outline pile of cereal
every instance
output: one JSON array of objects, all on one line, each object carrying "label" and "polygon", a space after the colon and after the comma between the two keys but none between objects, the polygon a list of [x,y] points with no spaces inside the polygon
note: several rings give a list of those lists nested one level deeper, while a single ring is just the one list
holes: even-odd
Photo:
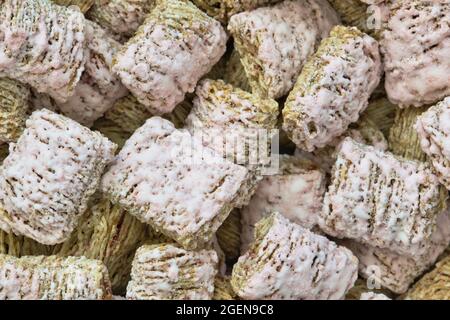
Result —
[{"label": "pile of cereal", "polygon": [[336,300],[450,299],[450,30],[450,1],[444,0],[75,0],[0,0],[0,299],[128,299],[132,300],[173,299],[243,300],[247,299]]}]

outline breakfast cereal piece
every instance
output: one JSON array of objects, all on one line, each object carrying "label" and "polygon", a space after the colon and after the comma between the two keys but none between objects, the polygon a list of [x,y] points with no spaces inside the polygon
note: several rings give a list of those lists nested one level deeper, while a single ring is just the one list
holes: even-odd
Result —
[{"label": "breakfast cereal piece", "polygon": [[216,233],[217,237],[218,244],[225,254],[226,260],[230,262],[234,262],[240,255],[240,250],[241,242],[240,238],[241,234],[241,211],[238,209],[233,209],[227,218],[219,228]]},{"label": "breakfast cereal piece", "polygon": [[397,108],[397,110],[394,123],[390,130],[389,137],[389,148],[391,152],[397,155],[408,159],[421,161],[423,162],[427,160],[426,154],[422,151],[419,137],[415,129],[415,125],[419,116],[428,109],[426,107],[422,107],[420,108],[409,108],[403,109]]},{"label": "breakfast cereal piece", "polygon": [[205,144],[232,161],[238,164],[243,165],[250,169],[256,169],[267,164],[270,160],[270,155],[260,156],[262,139],[261,134],[265,135],[267,142],[267,153],[269,153],[269,145],[277,127],[278,107],[277,101],[270,99],[263,99],[226,83],[221,80],[203,80],[197,87],[192,109],[186,120],[186,128],[193,134],[200,134]]},{"label": "breakfast cereal piece", "polygon": [[124,146],[103,177],[101,187],[102,191],[110,197],[113,202],[121,205],[140,220],[151,225],[158,231],[175,240],[186,248],[194,249],[211,241],[213,235],[226,218],[230,212],[241,199],[247,197],[246,190],[242,190],[249,178],[249,173],[245,168],[234,164],[223,158],[211,149],[202,146],[202,141],[192,137],[186,129],[177,130],[171,122],[158,117],[152,117],[134,133]]},{"label": "breakfast cereal piece", "polygon": [[360,300],[391,300],[391,299],[387,297],[387,296],[383,294],[379,294],[371,292],[368,292],[361,294]]},{"label": "breakfast cereal piece", "polygon": [[19,258],[4,254],[0,254],[0,300],[77,300],[81,299],[92,300],[100,300],[111,299],[111,289],[107,269],[100,261],[87,259],[83,257],[70,257],[64,258],[53,256],[26,256]]},{"label": "breakfast cereal piece", "polygon": [[129,299],[144,300],[160,299],[161,300],[208,300],[213,297],[214,289],[214,280],[217,273],[217,265],[218,261],[216,252],[212,250],[188,251],[171,244],[160,244],[158,245],[147,245],[140,247],[137,251],[132,265],[131,280],[128,285],[126,297]]},{"label": "breakfast cereal piece", "polygon": [[28,87],[17,81],[7,78],[0,78],[0,143],[9,142],[13,142],[17,140],[25,127],[25,121],[28,115],[30,104],[29,106],[30,91]]},{"label": "breakfast cereal piece", "polygon": [[77,225],[80,218],[86,209],[89,197],[94,193],[98,185],[105,166],[112,160],[116,146],[100,134],[92,131],[65,117],[44,109],[34,112],[26,122],[26,128],[16,144],[11,147],[10,153],[0,168],[0,205],[4,210],[0,216],[0,228],[7,232],[11,231],[18,235],[24,235],[41,243],[50,245],[60,243],[66,240]]},{"label": "breakfast cereal piece", "polygon": [[372,38],[356,29],[337,25],[331,32],[330,37],[323,40],[318,50],[306,64],[298,79],[294,88],[288,96],[283,113],[283,127],[297,147],[310,152],[328,145],[333,139],[342,135],[348,128],[350,124],[356,122],[359,118],[361,113],[367,108],[370,95],[377,86],[381,77],[382,67],[377,42]]},{"label": "breakfast cereal piece", "polygon": [[85,13],[90,9],[93,4],[95,0],[53,0],[51,1],[59,5],[66,6],[75,6],[79,7],[80,11],[83,13]]},{"label": "breakfast cereal piece", "polygon": [[384,135],[385,137],[389,137],[390,130],[394,123],[397,109],[396,105],[392,104],[386,97],[378,97],[368,102],[369,104],[365,111],[362,113],[361,118],[367,118],[371,120],[376,126]]},{"label": "breakfast cereal piece", "polygon": [[283,216],[307,229],[312,229],[316,224],[318,215],[322,208],[323,198],[326,187],[326,177],[324,173],[311,163],[292,156],[284,155],[280,155],[280,163],[279,174],[265,176],[258,186],[256,191],[248,205],[242,209],[241,218],[242,227],[241,236],[241,251],[243,254],[254,241],[254,232],[255,226],[258,221],[274,212],[280,212]]},{"label": "breakfast cereal piece", "polygon": [[156,2],[155,0],[95,0],[91,8],[87,13],[87,18],[95,22],[107,30],[118,40],[123,40],[132,36],[138,28],[144,21],[147,14],[149,13]]},{"label": "breakfast cereal piece", "polygon": [[72,95],[84,69],[85,53],[85,20],[83,14],[78,10],[55,5],[49,0],[5,0],[0,8],[0,61],[0,73],[32,86],[39,92],[47,93],[60,102],[64,102]]},{"label": "breakfast cereal piece", "polygon": [[197,83],[219,60],[226,50],[227,35],[219,22],[211,18],[188,1],[178,0],[159,0],[135,35],[119,52],[114,59],[112,68],[119,76],[124,84],[139,101],[155,114],[162,114],[171,112],[177,104],[183,101],[186,93],[193,92]]},{"label": "breakfast cereal piece", "polygon": [[290,222],[279,213],[275,213],[263,219],[256,225],[255,236],[255,242],[244,255],[240,257],[233,269],[231,284],[238,296],[245,299],[287,299],[291,300],[306,299],[341,299],[356,281],[358,261],[348,249],[338,246],[324,237],[317,235],[298,225]]},{"label": "breakfast cereal piece", "polygon": [[272,98],[278,98],[287,94],[292,88],[306,60],[315,50],[319,42],[328,35],[332,27],[340,22],[338,17],[326,0],[287,0],[273,6],[260,8],[252,11],[239,13],[231,17],[228,28],[234,38],[235,46],[239,53],[253,93]]},{"label": "breakfast cereal piece", "polygon": [[238,300],[239,298],[234,292],[232,287],[231,284],[231,278],[228,276],[216,276],[214,282],[214,293],[212,299],[213,300]]},{"label": "breakfast cereal piece", "polygon": [[426,249],[419,259],[414,260],[406,256],[402,256],[387,249],[382,249],[371,246],[361,244],[351,240],[345,240],[342,244],[350,249],[357,257],[359,261],[359,272],[362,277],[367,278],[372,287],[384,287],[396,293],[401,294],[407,291],[410,285],[425,271],[432,266],[449,245],[450,241],[450,220],[449,211],[447,210],[438,215],[437,226],[429,242],[424,245]]},{"label": "breakfast cereal piece", "polygon": [[122,45],[113,39],[100,27],[96,24],[87,20],[85,29],[87,49],[88,53],[86,58],[85,69],[80,81],[76,87],[74,94],[65,103],[56,103],[60,111],[65,115],[86,126],[91,127],[94,121],[102,116],[106,111],[112,107],[117,100],[126,95],[128,91],[122,84],[116,75],[110,71],[113,57]]},{"label": "breakfast cereal piece", "polygon": [[247,92],[251,92],[251,87],[248,80],[244,67],[241,62],[241,59],[239,53],[236,49],[233,49],[230,57],[225,67],[225,72],[223,76],[223,80],[228,83]]},{"label": "breakfast cereal piece", "polygon": [[405,299],[410,300],[450,300],[450,290],[449,286],[450,280],[450,257],[448,257],[437,263],[434,269],[419,280],[406,294]]},{"label": "breakfast cereal piece", "polygon": [[231,16],[240,12],[253,10],[259,7],[267,6],[283,1],[281,0],[238,0],[240,1],[232,0],[193,0],[193,3],[206,12],[210,16],[218,20],[224,24],[226,24]]},{"label": "breakfast cereal piece", "polygon": [[63,243],[53,248],[52,254],[60,256],[85,256],[86,258],[95,259],[102,261],[108,269],[113,291],[124,293],[128,282],[132,259],[136,250],[147,238],[147,226],[128,213],[117,205],[113,205],[108,199],[100,198],[94,201],[85,214],[81,218],[78,226],[69,239]]},{"label": "breakfast cereal piece", "polygon": [[392,154],[380,151],[370,146],[360,144],[347,137],[340,147],[332,176],[332,183],[325,195],[323,210],[319,213],[318,223],[321,230],[334,237],[353,239],[365,244],[382,248],[388,248],[393,251],[416,259],[422,255],[427,248],[423,244],[429,240],[436,226],[436,218],[445,206],[447,195],[427,164],[396,157]]},{"label": "breakfast cereal piece", "polygon": [[448,189],[450,189],[450,144],[448,143],[449,139],[450,131],[449,123],[450,119],[450,97],[447,97],[424,113],[419,117],[416,124],[416,128],[422,150],[426,153],[441,183]]},{"label": "breakfast cereal piece", "polygon": [[414,106],[421,106],[437,102],[450,94],[450,58],[450,35],[449,31],[450,17],[450,4],[448,0],[437,0],[433,1],[419,0],[402,1],[394,1],[390,9],[390,16],[380,44],[384,57],[385,81],[386,91],[391,102],[397,104],[401,107]]}]

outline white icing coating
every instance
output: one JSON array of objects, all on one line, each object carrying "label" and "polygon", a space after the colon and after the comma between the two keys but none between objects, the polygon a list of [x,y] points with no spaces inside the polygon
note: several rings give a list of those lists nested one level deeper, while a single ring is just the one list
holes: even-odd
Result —
[{"label": "white icing coating", "polygon": [[92,126],[94,121],[101,117],[107,110],[111,108],[118,99],[127,95],[128,91],[122,84],[116,75],[110,71],[113,57],[120,48],[120,44],[109,36],[103,29],[93,22],[86,20],[86,40],[87,48],[85,70],[76,88],[73,96],[63,103],[57,103],[58,108],[62,113],[71,118],[88,127]]},{"label": "white icing coating", "polygon": [[85,22],[84,17],[80,11],[55,5],[47,0],[5,0],[0,8],[0,72],[10,77],[29,84],[39,91],[48,93],[55,99],[61,102],[65,101],[72,95],[84,68],[84,46],[85,42],[84,29]]},{"label": "white icing coating", "polygon": [[330,37],[323,41],[317,53],[308,62],[300,75],[294,88],[289,95],[283,113],[283,128],[291,138],[298,148],[311,152],[317,148],[322,148],[329,144],[332,140],[344,134],[350,124],[356,122],[363,111],[367,108],[370,95],[378,85],[382,74],[382,68],[378,45],[376,41],[368,35],[361,33],[355,28],[337,26],[331,32]]},{"label": "white icing coating", "polygon": [[[258,221],[274,212],[279,212],[291,221],[309,229],[313,228],[316,224],[318,215],[322,207],[326,184],[326,178],[325,174],[314,166],[287,155],[282,155],[280,159],[280,174],[265,176],[258,186],[255,193],[251,199],[249,204],[241,210],[241,252],[245,252],[254,240],[254,233],[255,225]],[[285,168],[288,164],[290,168]]]},{"label": "white icing coating", "polygon": [[393,252],[388,249],[382,249],[371,246],[360,244],[354,241],[348,240],[343,241],[343,245],[347,247],[358,257],[359,263],[359,272],[362,277],[369,279],[369,282],[375,285],[380,285],[396,293],[401,294],[407,291],[408,289],[420,275],[434,264],[438,258],[450,244],[450,220],[449,209],[440,214],[437,219],[437,228],[430,239],[425,245],[424,253],[417,261]]},{"label": "white icing coating", "polygon": [[196,247],[211,240],[213,234],[225,219],[240,196],[239,192],[241,187],[249,179],[248,171],[243,167],[236,165],[217,154],[211,149],[203,147],[201,141],[191,136],[186,129],[177,130],[171,122],[158,117],[152,117],[134,133],[124,146],[102,179],[101,189],[114,200],[126,208],[140,220],[151,225],[186,247]]},{"label": "white icing coating", "polygon": [[170,113],[178,103],[182,102],[186,93],[193,92],[198,81],[204,75],[217,63],[226,50],[227,35],[219,22],[209,17],[190,2],[178,0],[161,0],[148,16],[145,22],[139,29],[135,36],[121,49],[114,59],[113,71],[119,75],[123,83],[139,101],[156,114]]},{"label": "white icing coating", "polygon": [[415,258],[419,257],[427,249],[424,245],[431,236],[436,226],[436,218],[444,204],[445,197],[436,177],[427,164],[395,157],[394,155],[377,150],[375,148],[357,143],[348,137],[340,147],[333,174],[332,183],[325,196],[323,209],[319,218],[319,226],[325,232],[334,237],[354,239],[366,244],[383,248],[388,248],[395,252]]},{"label": "white icing coating", "polygon": [[107,269],[100,261],[87,259],[83,257],[69,257],[65,258],[53,256],[26,256],[19,258],[8,255],[0,254],[0,300],[84,300],[111,299],[111,291]]},{"label": "white icing coating", "polygon": [[60,243],[66,240],[77,225],[80,217],[85,211],[89,197],[95,192],[104,168],[113,157],[116,146],[97,132],[93,132],[72,120],[44,109],[34,112],[26,122],[26,129],[16,144],[10,144],[10,152],[0,168],[0,205],[7,211],[0,216],[0,220],[10,227],[5,229],[20,235],[24,235],[44,244],[53,244]]},{"label": "white icing coating", "polygon": [[160,299],[167,300],[211,300],[214,290],[214,279],[217,273],[218,258],[215,250],[187,251],[171,244],[152,245],[147,245],[140,247],[137,251],[132,265],[131,280],[128,284],[126,296],[128,299],[147,300]]},{"label": "white icing coating", "polygon": [[266,233],[258,237],[253,247],[238,260],[233,269],[231,282],[234,290],[242,299],[288,299],[292,300],[305,299],[340,299],[344,297],[346,292],[353,286],[357,276],[357,269],[358,261],[348,249],[338,246],[324,237],[317,235],[298,225],[290,222],[280,214],[277,213],[265,219],[271,219],[269,229]]},{"label": "white icing coating", "polygon": [[373,292],[366,292],[361,294],[360,300],[392,300],[386,296],[387,295],[381,294],[377,294]]},{"label": "white icing coating", "polygon": [[448,97],[436,105],[430,108],[418,118],[415,128],[416,128],[420,141],[421,148],[429,157],[429,159],[440,181],[446,188],[450,190],[450,97]]},{"label": "white icing coating", "polygon": [[228,25],[228,29],[235,39],[236,47],[240,54],[253,91],[259,92],[272,98],[278,98],[288,93],[293,86],[306,60],[315,50],[320,40],[327,36],[332,27],[340,22],[336,13],[325,0],[299,0],[291,1],[287,0],[275,5],[237,14],[231,17]]},{"label": "white icing coating", "polygon": [[436,0],[430,1],[416,0],[396,1],[390,11],[390,16],[381,41],[381,48],[384,55],[385,71],[385,87],[390,101],[401,106],[420,106],[433,103],[450,94],[450,41],[450,2],[446,0]]}]

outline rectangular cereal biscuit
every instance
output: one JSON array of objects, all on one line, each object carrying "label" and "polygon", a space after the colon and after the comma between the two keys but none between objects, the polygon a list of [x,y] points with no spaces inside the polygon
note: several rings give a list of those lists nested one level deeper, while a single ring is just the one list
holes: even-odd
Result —
[{"label": "rectangular cereal biscuit", "polygon": [[318,148],[323,148],[335,139],[345,133],[351,123],[355,123],[368,105],[369,97],[379,84],[382,72],[381,58],[379,53],[378,44],[374,39],[355,28],[338,26],[332,29],[330,36],[322,41],[318,50],[306,63],[293,89],[289,94],[283,112],[283,128],[291,139],[300,149],[311,152]]},{"label": "rectangular cereal biscuit", "polygon": [[393,251],[414,258],[419,257],[426,248],[422,245],[429,240],[435,229],[437,216],[445,206],[446,194],[427,164],[396,157],[392,154],[380,151],[372,147],[357,143],[348,137],[340,147],[332,176],[332,183],[325,195],[324,205],[319,218],[319,226],[326,233],[335,237],[353,239],[366,244],[382,248],[388,248]]},{"label": "rectangular cereal biscuit", "polygon": [[290,222],[279,213],[275,213],[263,219],[256,225],[255,242],[245,254],[241,256],[233,268],[231,284],[237,295],[245,299],[286,299],[290,300],[309,299],[342,299],[357,279],[357,259],[348,249],[338,246],[324,237],[317,235],[298,225]]},{"label": "rectangular cereal biscuit", "polygon": [[37,91],[48,93],[56,100],[64,102],[72,95],[84,69],[85,55],[85,36],[84,32],[85,20],[81,11],[56,5],[49,0],[5,0],[0,8],[0,53],[0,73],[33,86]]},{"label": "rectangular cereal biscuit", "polygon": [[124,84],[139,101],[155,114],[162,114],[171,112],[177,104],[183,101],[186,93],[193,92],[198,81],[203,76],[217,63],[226,50],[227,35],[219,22],[208,16],[188,1],[178,0],[158,0],[155,7],[151,11],[135,35],[123,47],[116,56],[113,63],[113,71],[118,74]]},{"label": "rectangular cereal biscuit", "polygon": [[271,98],[278,98],[288,93],[293,86],[306,60],[315,50],[320,40],[327,36],[333,26],[339,23],[339,18],[326,0],[288,0],[274,5],[236,14],[232,16],[228,25],[228,29],[234,38],[235,46],[239,53],[253,92]]},{"label": "rectangular cereal biscuit", "polygon": [[158,117],[153,117],[140,127],[126,143],[102,179],[101,189],[115,202],[119,203],[140,220],[151,225],[157,230],[174,239],[186,248],[196,248],[209,242],[214,234],[236,204],[247,195],[240,189],[246,185],[250,175],[246,169],[223,158],[211,149],[203,147],[201,141],[193,138],[186,129],[177,130],[171,122]]},{"label": "rectangular cereal biscuit", "polygon": [[19,235],[24,235],[44,244],[54,244],[63,242],[68,238],[86,209],[89,198],[96,190],[105,167],[113,157],[116,146],[97,132],[93,132],[72,120],[44,109],[34,112],[26,122],[26,129],[12,149],[0,168],[0,206],[4,209],[4,213],[0,216],[0,227],[6,231],[12,231]]},{"label": "rectangular cereal biscuit", "polygon": [[145,300],[209,300],[213,297],[214,291],[214,282],[217,271],[218,258],[215,250],[188,251],[171,244],[160,244],[156,245],[147,245],[140,247],[137,251],[133,262],[131,274],[131,280],[128,285],[126,295],[128,299]]},{"label": "rectangular cereal biscuit", "polygon": [[0,253],[0,300],[110,300],[112,296],[107,269],[102,263],[96,260],[90,260],[83,257],[74,257],[62,258],[54,256],[26,256],[18,258]]}]

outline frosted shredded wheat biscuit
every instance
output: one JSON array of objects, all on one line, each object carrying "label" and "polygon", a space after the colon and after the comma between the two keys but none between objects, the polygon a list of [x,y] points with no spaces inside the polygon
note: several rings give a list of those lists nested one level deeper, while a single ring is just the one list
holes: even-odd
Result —
[{"label": "frosted shredded wheat biscuit", "polygon": [[26,256],[21,258],[0,254],[0,300],[74,300],[85,299],[89,300],[100,299],[111,299],[111,291],[107,269],[101,262],[94,260],[90,260],[83,257],[74,257],[62,258],[54,256]]},{"label": "frosted shredded wheat biscuit", "polygon": [[183,101],[186,93],[193,92],[198,81],[204,75],[218,62],[221,56],[225,53],[227,36],[219,22],[209,17],[189,1],[175,0],[158,0],[157,4],[147,17],[145,22],[139,29],[136,34],[119,52],[113,60],[113,71],[119,75],[123,83],[139,101],[155,114],[170,113],[177,104]]},{"label": "frosted shredded wheat biscuit", "polygon": [[5,0],[0,8],[0,60],[0,72],[10,77],[31,85],[39,92],[47,93],[60,102],[64,102],[72,95],[84,68],[85,37],[84,32],[85,19],[80,11],[55,5],[48,0]]},{"label": "frosted shredded wheat biscuit", "polygon": [[131,280],[128,285],[126,298],[131,299],[148,300],[152,299],[185,300],[210,300],[214,292],[214,281],[217,271],[217,265],[218,261],[216,252],[212,250],[191,251],[187,251],[171,244],[160,244],[160,245],[141,246],[137,251],[134,259],[131,274]]},{"label": "frosted shredded wheat biscuit", "polygon": [[416,125],[417,133],[419,137],[422,149],[428,156],[441,183],[448,189],[450,189],[450,146],[449,142],[450,128],[450,97],[447,97],[441,102],[432,107],[418,118]]},{"label": "frosted shredded wheat biscuit", "polygon": [[384,57],[386,80],[385,86],[389,99],[401,107],[412,106],[420,106],[434,103],[450,94],[450,58],[450,27],[450,4],[448,0],[401,0],[394,3],[390,10],[390,16],[381,41],[381,47]]},{"label": "frosted shredded wheat biscuit", "polygon": [[323,40],[318,50],[305,65],[298,79],[294,88],[288,96],[283,113],[283,128],[298,148],[309,151],[326,146],[335,138],[341,136],[347,129],[350,124],[357,121],[361,113],[367,108],[370,95],[379,84],[382,70],[377,41],[354,28],[338,26],[331,31],[330,37]]},{"label": "frosted shredded wheat biscuit", "polygon": [[5,210],[0,216],[0,228],[6,231],[12,231],[17,234],[27,236],[43,244],[53,244],[60,243],[66,240],[77,225],[80,217],[86,209],[89,197],[95,192],[104,168],[113,157],[116,146],[100,134],[92,131],[65,117],[44,109],[33,113],[26,123],[26,129],[16,144],[12,146],[10,153],[0,168],[0,206]]},{"label": "frosted shredded wheat biscuit", "polygon": [[372,147],[357,143],[348,137],[340,147],[332,176],[332,183],[325,195],[323,209],[318,220],[320,228],[326,233],[334,237],[354,239],[366,244],[388,249],[417,259],[428,248],[424,245],[431,236],[436,226],[436,218],[445,206],[447,195],[439,184],[438,180],[427,164],[395,157],[394,155],[377,150]]},{"label": "frosted shredded wheat biscuit", "polygon": [[103,29],[93,22],[87,21],[85,29],[87,50],[86,57],[85,69],[80,81],[77,85],[73,96],[63,103],[56,103],[60,111],[67,116],[88,127],[92,126],[94,121],[102,116],[106,111],[112,107],[116,100],[126,95],[128,91],[122,84],[116,75],[110,71],[113,57],[120,48],[120,44],[109,36]]},{"label": "frosted shredded wheat biscuit", "polygon": [[292,300],[305,299],[342,299],[357,279],[357,267],[358,261],[348,249],[338,246],[324,237],[314,234],[300,226],[290,222],[280,214],[277,213],[263,219],[256,225],[255,242],[245,254],[239,258],[238,262],[234,265],[231,283],[234,290],[242,299],[288,299]]},{"label": "frosted shredded wheat biscuit", "polygon": [[236,49],[238,50],[250,84],[254,93],[273,98],[278,98],[288,93],[293,86],[306,60],[315,50],[320,40],[327,36],[332,27],[340,22],[338,17],[326,0],[287,0],[273,6],[260,8],[252,11],[239,13],[231,17],[228,28],[234,38]]},{"label": "frosted shredded wheat biscuit", "polygon": [[[247,170],[224,159],[211,149],[202,147],[201,141],[194,138],[185,130],[177,130],[172,123],[159,117],[152,117],[132,135],[103,177],[101,189],[114,201],[123,206],[140,220],[151,225],[157,230],[172,238],[187,248],[195,248],[209,242],[214,234],[233,208],[246,194],[241,189],[250,177]],[[202,154],[198,155],[199,150]]]},{"label": "frosted shredded wheat biscuit", "polygon": [[[235,163],[243,165],[250,169],[254,169],[259,166],[268,164],[270,157],[269,145],[277,127],[278,105],[276,101],[271,99],[263,99],[226,83],[221,80],[203,80],[197,87],[192,109],[186,120],[186,128],[193,134],[201,134],[205,144]],[[258,136],[259,130],[263,130],[263,134],[267,134],[267,156],[258,156],[257,151],[263,152],[259,147],[260,137]],[[273,131],[271,136],[269,130]],[[252,154],[256,156],[252,159]]]}]

